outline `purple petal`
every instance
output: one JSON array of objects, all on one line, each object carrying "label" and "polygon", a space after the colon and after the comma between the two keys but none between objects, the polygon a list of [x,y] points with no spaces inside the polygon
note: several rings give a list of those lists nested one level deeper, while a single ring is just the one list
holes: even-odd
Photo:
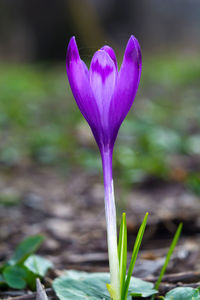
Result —
[{"label": "purple petal", "polygon": [[101,123],[105,130],[109,125],[109,110],[111,99],[114,93],[116,83],[117,73],[116,68],[113,61],[107,53],[103,50],[99,50],[93,56],[89,72],[90,81],[90,85],[98,107],[100,113],[101,119]]},{"label": "purple petal", "polygon": [[75,39],[76,38],[72,37],[69,43],[67,51],[66,64],[66,68],[69,81],[74,97],[81,112],[85,118],[88,122],[98,143],[99,143],[99,138],[100,118],[99,111],[94,98],[93,93],[90,86],[89,77],[89,73],[87,67],[84,63],[80,58],[78,49],[76,43]]},{"label": "purple petal", "polygon": [[113,61],[116,67],[116,69],[118,69],[117,65],[117,61],[116,56],[114,50],[110,47],[106,45],[104,46],[100,49],[107,52],[107,53]]},{"label": "purple petal", "polygon": [[126,116],[131,107],[135,97],[138,87],[140,79],[142,67],[141,53],[139,44],[137,40],[134,36],[131,36],[127,44],[121,68],[118,77],[115,92],[111,102],[110,111],[109,110],[110,118],[110,124],[112,124],[113,138],[114,138],[113,143],[115,141],[117,133],[122,122]]}]

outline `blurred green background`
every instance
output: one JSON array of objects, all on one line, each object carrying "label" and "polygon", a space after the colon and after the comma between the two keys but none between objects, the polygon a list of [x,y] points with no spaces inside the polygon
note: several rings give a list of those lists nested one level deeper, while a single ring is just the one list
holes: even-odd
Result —
[{"label": "blurred green background", "polygon": [[105,44],[111,45],[116,51],[120,63],[130,34],[134,34],[141,43],[143,56],[143,69],[140,87],[134,105],[120,130],[114,153],[114,163],[115,175],[126,190],[136,185],[155,182],[179,182],[193,193],[200,194],[200,46],[200,2],[194,1],[169,1],[125,1],[36,1],[10,1],[1,1],[0,7],[0,164],[2,171],[23,166],[51,166],[55,171],[69,174],[74,170],[85,170],[89,173],[98,175],[101,170],[101,164],[98,151],[87,125],[76,106],[69,87],[65,70],[65,52],[70,36],[75,35],[83,58],[88,65],[94,51]]}]

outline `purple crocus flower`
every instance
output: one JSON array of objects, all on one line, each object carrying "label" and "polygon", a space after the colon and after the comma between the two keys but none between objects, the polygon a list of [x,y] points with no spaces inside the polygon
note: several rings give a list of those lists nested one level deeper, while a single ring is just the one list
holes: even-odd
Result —
[{"label": "purple crocus flower", "polygon": [[113,187],[112,172],[112,156],[114,144],[121,124],[126,116],[132,105],[137,91],[140,79],[142,66],[140,46],[136,38],[132,35],[127,44],[122,64],[120,70],[118,71],[116,56],[112,48],[105,46],[96,52],[93,56],[89,70],[85,64],[80,58],[76,42],[74,36],[70,40],[67,51],[66,66],[68,78],[74,97],[81,112],[87,121],[92,131],[100,151],[102,160],[104,178],[105,198],[105,207],[107,227],[108,250],[111,279],[111,289],[114,300],[120,299],[119,267],[117,247],[116,213]]}]

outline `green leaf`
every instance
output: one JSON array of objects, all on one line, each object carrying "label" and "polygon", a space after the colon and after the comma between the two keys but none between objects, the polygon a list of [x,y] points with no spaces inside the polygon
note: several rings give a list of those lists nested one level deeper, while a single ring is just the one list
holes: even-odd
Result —
[{"label": "green leaf", "polygon": [[141,297],[148,297],[157,293],[157,290],[154,289],[154,284],[150,282],[147,282],[138,278],[134,277],[131,277],[128,293],[128,295],[134,296],[136,297],[140,296]]},{"label": "green leaf", "polygon": [[0,275],[0,288],[3,288],[7,286],[6,282],[2,275]]},{"label": "green leaf", "polygon": [[165,262],[162,268],[158,279],[155,285],[155,289],[157,289],[158,291],[161,282],[164,275],[169,262],[172,254],[173,254],[174,249],[178,241],[182,230],[182,225],[183,227],[182,223],[180,223],[176,232],[174,236],[173,240],[171,244],[165,260]]},{"label": "green leaf", "polygon": [[4,279],[2,275],[0,275],[0,283],[4,282]]},{"label": "green leaf", "polygon": [[120,271],[120,282],[121,296],[122,296],[126,278],[126,274],[127,258],[127,228],[126,219],[126,215],[127,214],[123,213],[120,227],[119,239],[118,248],[119,265]]},{"label": "green leaf", "polygon": [[28,269],[29,268],[24,267],[26,271],[26,275],[25,280],[29,289],[33,291],[37,290],[36,289],[36,280],[38,276],[39,275],[35,274]]},{"label": "green leaf", "polygon": [[33,273],[38,275],[39,276],[44,277],[48,269],[53,267],[53,265],[49,260],[42,257],[38,255],[30,255],[32,256],[28,257],[24,263],[24,267],[25,266]]},{"label": "green leaf", "polygon": [[[74,271],[67,271],[64,275],[54,280],[53,285],[53,289],[55,290],[56,294],[60,300],[78,300],[76,299],[83,300],[99,300],[101,299],[110,300],[110,296],[106,286],[110,281],[110,273],[89,273]],[[155,294],[157,292],[153,288],[153,284],[136,278],[131,278],[130,283],[130,289],[129,294],[127,299],[129,300],[133,299],[131,295],[135,295],[144,297]]]},{"label": "green leaf", "polygon": [[9,265],[13,265],[17,264],[22,263],[26,260],[26,258],[37,250],[44,240],[44,236],[40,235],[35,235],[26,238],[20,243],[16,249],[14,254],[8,262]]},{"label": "green leaf", "polygon": [[89,274],[83,272],[71,271],[67,271],[64,275],[56,279],[53,283],[53,287],[57,295],[60,300],[78,300],[76,299],[83,300],[87,299],[90,300],[97,300],[101,299],[110,300],[110,296],[105,285],[110,282],[110,277],[108,273],[93,273]]},{"label": "green leaf", "polygon": [[140,247],[144,233],[146,226],[148,215],[148,213],[147,212],[140,227],[138,232],[134,246],[134,247],[130,264],[126,280],[125,285],[123,291],[122,299],[126,299],[127,298],[129,286],[131,278],[135,264]]},{"label": "green leaf", "polygon": [[26,287],[26,283],[25,279],[26,275],[26,271],[22,268],[18,266],[9,266],[5,268],[3,272],[3,276],[7,284],[12,288],[18,289],[22,289]]},{"label": "green leaf", "polygon": [[170,291],[166,294],[164,299],[167,300],[199,300],[200,298],[199,292],[198,289],[194,289],[190,287],[178,287]]}]

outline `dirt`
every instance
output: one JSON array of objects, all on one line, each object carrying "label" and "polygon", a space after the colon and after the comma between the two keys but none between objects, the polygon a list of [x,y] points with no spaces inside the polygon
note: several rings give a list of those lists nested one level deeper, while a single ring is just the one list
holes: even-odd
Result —
[{"label": "dirt", "polygon": [[[32,234],[41,233],[46,236],[46,240],[38,252],[53,262],[56,270],[73,269],[88,271],[108,271],[108,265],[105,222],[103,197],[104,193],[102,182],[102,178],[79,169],[67,174],[62,173],[54,168],[32,166],[1,170],[0,179],[1,199],[6,195],[15,200],[13,204],[1,205],[0,212],[0,261],[7,259],[12,253],[18,243],[25,237]],[[167,274],[172,274],[180,272],[184,273],[198,271],[200,267],[200,238],[199,234],[200,226],[200,203],[199,198],[184,188],[180,183],[170,182],[149,181],[141,186],[135,186],[128,192],[124,193],[122,189],[116,187],[116,195],[119,217],[122,210],[127,212],[129,260],[137,231],[146,211],[150,214],[140,254],[133,275],[143,278],[156,277],[160,270],[179,221],[184,223],[182,236],[167,270]],[[193,284],[200,280],[198,276],[193,282]]]}]

